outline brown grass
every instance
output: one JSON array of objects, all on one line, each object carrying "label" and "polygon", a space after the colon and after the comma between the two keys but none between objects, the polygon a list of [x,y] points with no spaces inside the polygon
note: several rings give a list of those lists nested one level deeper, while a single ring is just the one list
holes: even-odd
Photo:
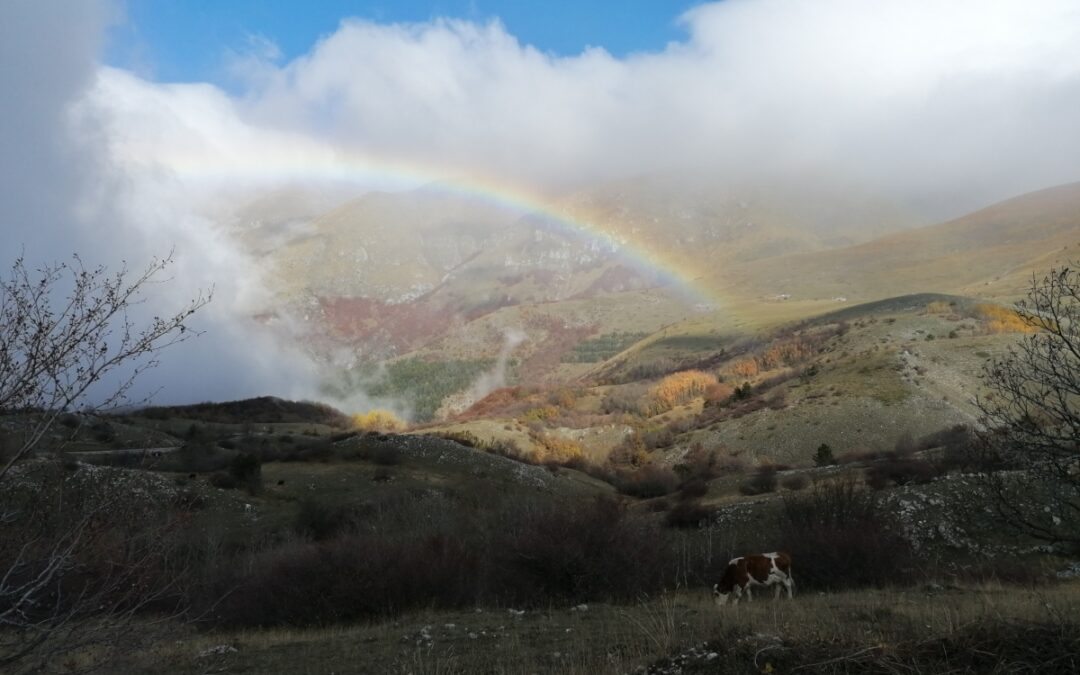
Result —
[{"label": "brown grass", "polygon": [[[124,671],[134,673],[169,672],[180,673],[227,672],[296,673],[354,672],[473,673],[559,673],[601,675],[630,672],[651,664],[655,672],[681,654],[684,673],[729,672],[893,673],[910,672],[1075,672],[1079,634],[1073,629],[1080,612],[1080,585],[1062,585],[1034,589],[992,585],[962,588],[925,587],[905,590],[858,591],[823,595],[797,594],[794,601],[765,599],[717,610],[706,593],[664,595],[628,605],[589,605],[587,610],[551,609],[516,615],[503,606],[456,612],[422,611],[392,621],[325,629],[196,633],[186,628],[132,658]],[[237,652],[199,658],[200,652],[219,645],[234,646]]]}]

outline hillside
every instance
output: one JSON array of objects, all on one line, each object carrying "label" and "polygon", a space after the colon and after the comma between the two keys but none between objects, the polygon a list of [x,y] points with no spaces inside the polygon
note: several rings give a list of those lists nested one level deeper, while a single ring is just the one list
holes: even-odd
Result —
[{"label": "hillside", "polygon": [[[638,447],[650,461],[678,465],[693,447],[713,448],[744,465],[774,462],[799,466],[811,465],[814,450],[824,442],[840,454],[890,451],[900,440],[975,421],[974,397],[981,390],[980,375],[988,358],[1002,353],[1018,336],[1000,327],[993,306],[957,296],[919,294],[851,307],[753,334],[663,330],[665,337],[647,337],[590,369],[570,385],[541,387],[535,381],[508,397],[497,392],[471,409],[427,429],[472,434],[479,438],[512,445],[525,454],[565,453],[567,444],[594,462],[607,462],[609,455]],[[655,393],[667,378],[681,372],[699,372],[717,385],[681,395],[671,404],[657,406]],[[752,393],[742,401],[725,398],[745,383]]]},{"label": "hillside", "polygon": [[[445,414],[448,419],[394,433],[343,431],[344,415],[326,406],[271,398],[148,409],[108,417],[66,413],[32,458],[17,464],[0,499],[3,510],[64,498],[59,520],[94,516],[95,536],[73,551],[82,569],[138,569],[139,583],[200,616],[198,625],[139,611],[120,622],[125,649],[98,648],[73,651],[87,663],[108,659],[124,672],[151,672],[164,660],[176,672],[205,672],[209,667],[284,672],[314,659],[323,666],[450,663],[464,671],[522,666],[555,674],[578,662],[593,672],[710,672],[722,654],[728,667],[760,672],[753,659],[768,647],[770,663],[807,666],[860,651],[860,665],[939,667],[946,661],[927,645],[985,644],[1022,662],[1057,663],[1072,653],[1076,637],[1062,638],[1059,620],[1038,622],[1033,611],[1075,609],[1067,551],[1000,527],[973,466],[971,424],[982,365],[1014,343],[1024,326],[1009,308],[962,296],[922,293],[838,308],[808,318],[722,334],[711,315],[673,324],[651,334],[627,330],[580,342],[561,367],[582,369],[569,385],[528,374],[527,385],[500,387]],[[788,550],[797,564],[798,591],[793,602],[715,609],[707,594],[733,556],[768,550]],[[33,420],[28,413],[0,417],[0,448]],[[0,522],[10,540],[35,542],[36,528]],[[1053,657],[1030,649],[1031,636],[1052,642]],[[841,613],[807,631],[805,617]],[[1031,604],[1033,585],[1057,599]],[[740,632],[732,633],[727,611],[738,612]],[[75,623],[74,631],[99,631],[93,621]],[[870,621],[874,634],[850,634]],[[140,553],[146,540],[161,548]]]},{"label": "hillside", "polygon": [[742,265],[727,277],[734,293],[758,298],[788,293],[795,300],[843,297],[853,300],[872,300],[905,293],[936,292],[966,294],[1011,300],[1024,294],[1032,273],[1080,256],[1080,182],[1030,193],[993,205],[951,221],[888,235],[867,243],[822,252],[789,255]]},{"label": "hillside", "polygon": [[[405,409],[423,408],[425,421],[435,409],[461,410],[499,384],[568,382],[613,370],[615,366],[573,356],[578,346],[624,333],[643,334],[641,341],[617,361],[631,370],[665,361],[687,365],[712,358],[709,345],[751,340],[761,332],[853,303],[925,291],[1010,300],[1021,295],[1032,271],[1063,262],[1080,248],[1080,184],[1061,186],[1008,200],[946,223],[910,228],[918,217],[855,191],[843,197],[835,186],[793,183],[785,186],[714,185],[654,176],[607,185],[564,198],[558,210],[596,225],[617,240],[655,248],[687,270],[702,269],[699,285],[715,289],[716,304],[700,306],[639,263],[624,259],[618,247],[601,246],[543,217],[525,215],[433,189],[405,195],[372,194],[353,200],[312,222],[308,236],[298,237],[272,255],[282,316],[293,317],[307,350],[324,355],[352,353],[360,369],[347,377],[331,376],[329,385],[346,396],[357,386],[404,397]],[[404,392],[432,389],[423,372],[436,376],[457,363],[465,369],[462,382],[431,403]],[[370,368],[376,361],[407,369],[416,380],[397,384]],[[511,369],[499,368],[478,378],[504,358]]]},{"label": "hillside", "polygon": [[[580,224],[570,225],[545,215],[514,211],[477,198],[448,193],[434,186],[404,194],[374,193],[359,197],[313,220],[265,258],[277,305],[268,307],[260,318],[268,322],[279,316],[300,328],[300,337],[315,353],[349,349],[368,363],[427,349],[441,340],[435,351],[460,351],[453,336],[463,326],[505,308],[534,308],[541,314],[558,314],[546,306],[593,302],[587,313],[605,315],[604,305],[615,295],[629,316],[652,316],[657,292],[667,308],[662,324],[701,313],[700,299],[688,299],[680,288],[667,288],[669,268],[678,267],[684,279],[697,267],[701,278],[720,261],[760,259],[785,253],[814,251],[919,223],[915,216],[851,188],[814,183],[766,185],[707,183],[691,176],[651,176],[605,185],[552,201],[552,211]],[[621,329],[602,319],[581,340]],[[667,263],[642,263],[640,250],[658,251]],[[468,347],[498,353],[500,339]],[[651,331],[660,326],[646,318],[634,331]],[[593,237],[586,230],[603,232],[607,239]]]}]

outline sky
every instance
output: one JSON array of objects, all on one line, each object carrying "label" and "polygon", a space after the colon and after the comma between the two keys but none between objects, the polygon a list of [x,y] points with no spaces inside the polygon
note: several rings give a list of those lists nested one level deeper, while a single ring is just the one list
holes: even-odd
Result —
[{"label": "sky", "polygon": [[545,52],[564,56],[577,54],[589,47],[601,47],[615,56],[663,49],[667,43],[686,37],[676,19],[696,3],[680,0],[552,0],[546,3],[527,0],[447,0],[432,2],[425,0],[370,1],[336,0],[302,3],[289,0],[187,0],[183,1],[145,0],[125,5],[121,18],[110,28],[103,61],[160,81],[179,82],[212,82],[228,88],[236,85],[225,66],[230,56],[273,44],[279,61],[289,61],[308,52],[316,41],[335,32],[344,17],[354,17],[382,23],[425,22],[440,18],[456,18],[479,22],[497,19],[518,39]]},{"label": "sky", "polygon": [[932,204],[939,214],[957,213],[1031,190],[1080,179],[1080,4],[1072,0],[729,0],[705,3],[651,2],[590,3],[470,2],[305,3],[317,7],[300,13],[296,3],[135,0],[10,0],[0,3],[0,211],[5,259],[23,250],[30,260],[62,259],[76,250],[95,263],[137,262],[175,250],[174,278],[161,287],[153,309],[181,304],[200,288],[215,287],[214,301],[198,317],[207,334],[164,361],[145,386],[165,386],[166,401],[221,399],[269,393],[299,398],[316,396],[319,369],[284,336],[263,330],[250,318],[273,303],[266,284],[267,269],[229,233],[242,199],[286,186],[406,189],[442,180],[548,196],[641,174],[689,172],[716,182],[767,182],[789,175],[828,177],[907,204]]}]

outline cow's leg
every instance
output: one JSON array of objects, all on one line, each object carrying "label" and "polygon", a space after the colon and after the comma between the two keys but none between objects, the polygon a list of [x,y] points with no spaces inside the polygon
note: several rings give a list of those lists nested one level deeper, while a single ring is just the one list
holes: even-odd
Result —
[{"label": "cow's leg", "polygon": [[793,599],[793,590],[794,582],[790,575],[784,580],[784,585],[787,591],[788,599]]},{"label": "cow's leg", "polygon": [[747,598],[748,602],[752,601],[752,599],[751,586],[748,584],[745,589],[745,591]]},{"label": "cow's leg", "polygon": [[780,594],[781,590],[781,584],[774,584],[774,601],[779,599]]}]

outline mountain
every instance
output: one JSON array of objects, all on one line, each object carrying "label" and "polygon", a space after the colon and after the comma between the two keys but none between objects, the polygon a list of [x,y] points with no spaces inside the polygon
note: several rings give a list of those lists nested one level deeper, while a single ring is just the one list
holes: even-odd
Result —
[{"label": "mountain", "polygon": [[891,234],[866,243],[826,251],[789,255],[747,263],[725,274],[723,281],[734,294],[745,297],[769,297],[785,294],[796,300],[844,297],[853,300],[873,300],[905,293],[946,292],[1010,299],[1023,295],[1032,274],[1080,257],[1080,183],[1073,183],[1015,197],[951,221]]},{"label": "mountain", "polygon": [[[709,364],[717,349],[778,326],[836,309],[850,302],[879,300],[907,293],[931,292],[1010,300],[1022,295],[1029,275],[1076,256],[1080,235],[1080,184],[1062,186],[1007,200],[945,223],[918,226],[920,217],[860,191],[816,182],[751,186],[649,176],[596,187],[553,201],[549,215],[521,212],[435,186],[408,193],[370,193],[345,203],[308,223],[300,233],[266,255],[278,303],[264,318],[286,317],[298,326],[303,347],[332,362],[354,364],[359,370],[341,378],[341,366],[329,366],[337,391],[345,393],[361,385],[430,415],[464,408],[501,383],[526,381],[542,385],[570,382],[607,372],[625,380],[678,365]],[[671,284],[665,272],[675,269],[717,300],[705,303]],[[641,262],[642,250],[659,252],[665,266]],[[604,362],[628,348],[617,366]]]},{"label": "mountain", "polygon": [[[669,269],[677,266],[681,277],[701,277],[716,266],[788,253],[820,250],[919,222],[915,217],[886,202],[845,186],[805,185],[720,185],[684,175],[642,177],[601,186],[554,200],[550,209],[561,217],[516,211],[436,186],[401,194],[373,193],[357,198],[311,221],[301,233],[273,251],[267,258],[282,312],[304,317],[322,337],[360,352],[369,360],[403,354],[428,345],[448,332],[504,308],[585,302],[620,294],[622,308],[635,304],[647,315],[657,293],[670,290],[663,302],[680,307],[677,312],[665,312],[665,322],[700,313],[695,301],[666,286]],[[660,252],[664,267],[641,262],[640,251]],[[477,346],[480,351],[497,351],[502,339]],[[598,304],[587,312],[606,314]],[[646,321],[638,330],[652,330]]]}]

